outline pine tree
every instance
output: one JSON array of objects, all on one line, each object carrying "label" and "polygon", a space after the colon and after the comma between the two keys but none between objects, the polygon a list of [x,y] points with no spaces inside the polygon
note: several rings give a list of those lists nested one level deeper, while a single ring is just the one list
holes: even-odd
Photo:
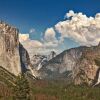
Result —
[{"label": "pine tree", "polygon": [[18,75],[16,82],[16,86],[14,86],[13,90],[14,88],[14,95],[15,93],[14,100],[30,100],[30,89],[27,79],[26,80],[25,75],[20,75],[19,77]]}]

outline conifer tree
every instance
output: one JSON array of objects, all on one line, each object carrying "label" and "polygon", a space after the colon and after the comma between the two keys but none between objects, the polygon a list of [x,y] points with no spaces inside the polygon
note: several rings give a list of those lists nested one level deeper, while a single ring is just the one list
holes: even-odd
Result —
[{"label": "conifer tree", "polygon": [[13,89],[14,89],[14,95],[15,93],[14,97],[14,100],[30,100],[30,89],[27,79],[26,80],[25,75],[21,75],[17,77],[16,84]]}]

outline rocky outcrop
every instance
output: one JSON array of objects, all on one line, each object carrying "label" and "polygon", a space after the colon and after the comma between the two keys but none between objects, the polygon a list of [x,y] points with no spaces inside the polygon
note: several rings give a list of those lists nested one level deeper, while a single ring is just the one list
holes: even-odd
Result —
[{"label": "rocky outcrop", "polygon": [[3,23],[5,22],[0,22],[0,66],[1,66],[6,69],[10,72],[16,75],[19,75],[17,74],[21,73],[21,65],[20,61],[19,48],[19,43],[18,34],[18,30],[15,28],[10,26],[10,25]]},{"label": "rocky outcrop", "polygon": [[[63,79],[63,75],[66,76],[64,75],[69,75],[70,73],[70,71],[71,73],[73,69],[76,64],[76,63],[81,56],[82,55],[82,51],[85,50],[83,49],[87,47],[78,47],[80,48],[75,48],[67,50],[58,55],[52,59],[47,63],[40,69],[40,74],[42,72],[41,76],[49,78],[56,78],[62,76]],[[46,74],[43,74],[44,73]]]},{"label": "rocky outcrop", "polygon": [[56,53],[53,51],[51,51],[49,55],[39,55],[41,54],[33,55],[30,59],[31,63],[35,70],[36,69],[37,71],[42,68],[43,64],[44,65],[50,60],[56,56]]},{"label": "rocky outcrop", "polygon": [[55,51],[51,51],[50,54],[51,55],[48,55],[47,59],[48,57],[48,61],[52,59],[56,56],[56,52]]},{"label": "rocky outcrop", "polygon": [[93,46],[89,48],[85,49],[81,57],[78,61],[76,65],[76,67],[74,67],[73,73],[74,71],[74,76],[75,84],[83,84],[83,83],[91,85],[96,83],[94,82],[97,77],[96,76],[98,72],[100,66],[98,64],[97,66],[96,59],[100,58],[100,46],[99,45],[97,46]]},{"label": "rocky outcrop", "polygon": [[28,68],[28,66],[30,66],[31,65],[29,55],[27,51],[20,42],[19,44],[19,52],[20,56],[21,68],[22,72],[26,72]]},{"label": "rocky outcrop", "polygon": [[96,60],[99,56],[100,58],[100,46],[98,45],[99,46],[84,47],[86,46],[81,47],[73,48],[65,51],[58,55],[52,59],[47,63],[40,69],[41,77],[46,78],[56,78],[60,76],[61,77],[62,75],[62,79],[66,74],[66,78],[70,78],[75,84],[89,84],[87,85],[93,84],[94,81],[99,67],[95,62],[95,58]]},{"label": "rocky outcrop", "polygon": [[39,70],[42,66],[43,65],[48,61],[47,58],[47,56],[43,55],[38,55],[40,54],[36,55],[32,55],[34,56],[31,58],[31,63],[36,70]]},{"label": "rocky outcrop", "polygon": [[19,44],[19,51],[20,57],[21,67],[22,73],[27,73],[29,76],[29,74],[34,78],[38,77],[39,74],[38,73],[33,66],[30,59],[29,55],[27,51],[20,42]]},{"label": "rocky outcrop", "polygon": [[34,69],[32,69],[32,65],[30,61],[29,55],[27,51],[19,41],[19,33],[18,29],[17,29],[14,27],[9,25],[4,22],[0,22],[0,66],[7,70],[11,73],[12,73],[17,76],[18,75],[21,73],[25,73],[27,71],[33,75],[33,77],[35,72]]}]

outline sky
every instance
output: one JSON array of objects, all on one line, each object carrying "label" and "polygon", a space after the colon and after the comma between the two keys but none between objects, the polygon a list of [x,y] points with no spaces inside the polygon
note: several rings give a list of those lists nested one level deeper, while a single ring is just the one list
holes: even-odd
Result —
[{"label": "sky", "polygon": [[60,52],[64,50],[82,45],[96,45],[100,40],[100,22],[99,24],[100,18],[100,0],[0,0],[0,19],[18,28],[20,32],[20,40],[25,47],[31,51],[46,52],[50,52],[48,51],[54,50],[58,52]]}]

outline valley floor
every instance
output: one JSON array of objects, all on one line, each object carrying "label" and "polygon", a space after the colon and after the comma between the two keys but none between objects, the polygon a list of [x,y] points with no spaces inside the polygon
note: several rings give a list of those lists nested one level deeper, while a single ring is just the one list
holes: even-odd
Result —
[{"label": "valley floor", "polygon": [[[54,80],[56,81],[48,80],[50,81],[44,80],[37,80],[30,82],[31,88],[31,94],[30,92],[31,96],[30,94],[31,99],[30,100],[96,100],[100,100],[100,89],[99,87],[95,87],[79,86],[75,86],[71,84],[70,85],[66,84],[66,81],[58,81]],[[0,86],[0,100],[11,100],[15,100],[15,99],[13,99],[13,92],[10,91],[9,88],[5,87],[4,88],[1,84]],[[20,99],[21,100],[23,100],[25,100],[24,99]],[[26,100],[28,100],[30,99],[25,99]],[[16,100],[19,100],[18,99],[16,99]]]},{"label": "valley floor", "polygon": [[78,86],[70,85],[66,85],[66,82],[64,81],[60,82],[56,81],[46,81],[40,80],[42,81],[38,81],[34,82],[32,89],[33,100],[100,100],[100,88],[98,87],[94,87]]}]

